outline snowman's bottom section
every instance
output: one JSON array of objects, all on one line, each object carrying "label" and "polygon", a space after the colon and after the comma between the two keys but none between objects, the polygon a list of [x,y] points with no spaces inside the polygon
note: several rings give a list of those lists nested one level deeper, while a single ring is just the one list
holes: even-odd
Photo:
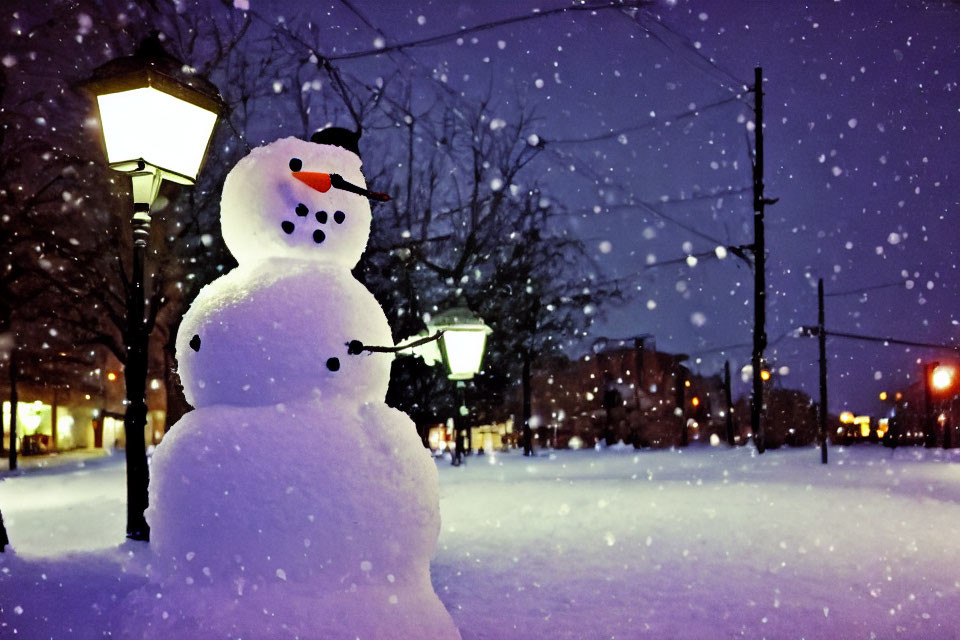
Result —
[{"label": "snowman's bottom section", "polygon": [[308,585],[288,584],[267,584],[238,595],[213,586],[199,587],[192,590],[142,589],[127,599],[124,606],[133,612],[124,625],[122,637],[132,640],[198,640],[213,638],[239,640],[292,639],[307,640],[460,639],[459,632],[427,579],[425,583],[358,587],[354,590],[319,593]]},{"label": "snowman's bottom section", "polygon": [[429,566],[439,531],[437,470],[407,416],[382,404],[357,405],[334,397],[318,401],[266,407],[205,407],[189,413],[175,425],[153,455],[149,517],[152,533],[151,585],[132,597],[128,637],[229,638],[460,638],[429,580]]}]

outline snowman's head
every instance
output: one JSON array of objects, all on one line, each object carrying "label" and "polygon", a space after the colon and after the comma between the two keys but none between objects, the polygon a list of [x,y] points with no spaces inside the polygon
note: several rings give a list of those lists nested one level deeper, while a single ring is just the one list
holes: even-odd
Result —
[{"label": "snowman's head", "polygon": [[256,149],[238,162],[225,179],[221,203],[221,226],[224,240],[238,262],[247,264],[271,257],[297,258],[337,263],[349,269],[356,265],[366,246],[371,222],[371,211],[368,198],[352,191],[365,189],[366,185],[358,154],[334,138],[334,143],[310,142],[289,136]]}]

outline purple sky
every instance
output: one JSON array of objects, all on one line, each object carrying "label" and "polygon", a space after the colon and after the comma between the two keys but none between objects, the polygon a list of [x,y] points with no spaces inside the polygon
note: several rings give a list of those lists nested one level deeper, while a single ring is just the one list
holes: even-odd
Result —
[{"label": "purple sky", "polygon": [[[793,327],[816,323],[816,280],[823,276],[828,294],[896,282],[902,285],[827,299],[827,327],[834,330],[946,344],[960,338],[957,272],[958,211],[957,142],[960,137],[960,39],[960,5],[939,3],[822,1],[813,3],[681,1],[654,8],[669,28],[645,29],[654,22],[638,13],[637,21],[617,12],[554,17],[487,31],[455,43],[412,49],[408,53],[470,97],[492,86],[501,100],[534,103],[541,118],[534,129],[550,148],[538,168],[555,197],[576,213],[570,221],[611,276],[629,278],[624,288],[640,286],[635,303],[605,312],[594,333],[617,337],[653,332],[659,348],[693,354],[692,366],[705,374],[717,371],[728,356],[736,369],[749,361],[749,347],[717,354],[716,347],[751,342],[752,274],[735,258],[645,270],[648,260],[668,260],[715,248],[714,241],[738,245],[752,241],[750,194],[661,205],[664,200],[750,186],[747,133],[752,115],[745,103],[735,101],[667,125],[672,116],[728,98],[739,81],[752,82],[754,65],[765,69],[767,196],[782,199],[767,211],[770,361],[790,371],[781,384],[816,392],[816,341],[786,335]],[[919,372],[918,358],[949,357],[949,353],[829,339],[831,408],[879,412],[878,392],[903,386]],[[357,1],[353,5],[386,34],[386,44],[424,37],[561,3],[455,2],[382,3]],[[328,21],[332,53],[370,49],[377,35],[339,2],[309,12]],[[344,68],[393,71],[391,59],[379,56]],[[648,202],[700,235],[658,217],[635,202]],[[581,143],[553,142],[581,139],[633,127],[620,137]],[[253,0],[250,7],[265,14],[284,14],[283,7]]]},{"label": "purple sky", "polygon": [[[956,172],[960,134],[960,2],[818,0],[809,3],[717,0],[663,0],[645,12],[570,13],[493,29],[437,45],[405,50],[421,67],[412,73],[431,75],[471,100],[493,89],[493,114],[511,118],[518,101],[535,108],[539,118],[529,130],[546,142],[546,150],[531,168],[553,199],[571,210],[570,228],[582,237],[608,277],[623,278],[623,289],[634,291],[632,303],[604,309],[593,334],[618,338],[651,332],[660,349],[691,354],[690,366],[704,374],[718,373],[727,357],[736,369],[749,362],[749,346],[718,352],[725,345],[750,345],[753,276],[737,258],[647,269],[647,264],[752,241],[749,152],[750,97],[735,99],[759,63],[764,68],[766,104],[766,194],[781,201],[767,210],[769,360],[790,370],[778,382],[817,394],[816,341],[790,336],[797,326],[816,323],[816,280],[824,277],[828,294],[897,283],[862,294],[827,297],[827,325],[829,329],[936,343],[955,343],[960,336],[957,253],[960,194]],[[249,8],[272,22],[282,16],[289,24],[315,23],[322,52],[331,56],[374,48],[379,37],[388,45],[564,5],[565,1],[343,0],[309,3],[288,0],[249,0]],[[919,375],[918,359],[950,359],[950,352],[830,339],[830,403],[832,410],[879,411],[878,392],[901,388]],[[398,73],[395,55],[336,62],[344,70],[366,79]],[[288,134],[290,122],[262,122],[265,140]],[[721,191],[742,191],[742,195],[703,197]],[[351,6],[384,35],[361,21]],[[675,119],[695,108],[698,116]]]}]

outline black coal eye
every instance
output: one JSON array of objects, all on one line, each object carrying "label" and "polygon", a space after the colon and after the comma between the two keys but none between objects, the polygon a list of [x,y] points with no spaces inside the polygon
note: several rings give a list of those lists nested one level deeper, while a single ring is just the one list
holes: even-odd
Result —
[{"label": "black coal eye", "polygon": [[328,215],[326,211],[318,211],[316,214],[316,218],[319,223],[326,223],[328,218]]},{"label": "black coal eye", "polygon": [[343,211],[336,211],[334,214],[334,220],[337,224],[341,224],[343,223],[345,219],[345,215]]},{"label": "black coal eye", "polygon": [[302,169],[302,161],[297,158],[292,158],[289,163],[289,166],[292,171],[297,172]]},{"label": "black coal eye", "polygon": [[323,231],[318,229],[313,232],[313,237],[314,241],[318,244],[323,242],[325,238],[325,235]]},{"label": "black coal eye", "polygon": [[295,225],[291,222],[287,221],[283,221],[281,224],[283,231],[288,234],[292,234],[295,229]]},{"label": "black coal eye", "polygon": [[195,334],[189,342],[189,346],[196,352],[199,352],[201,344],[201,340],[199,335]]},{"label": "black coal eye", "polygon": [[300,202],[295,209],[296,215],[303,217],[308,215],[309,211],[308,207],[304,204]]},{"label": "black coal eye", "polygon": [[330,357],[326,362],[326,367],[331,371],[338,371],[340,368],[340,363],[339,359],[335,357]]}]

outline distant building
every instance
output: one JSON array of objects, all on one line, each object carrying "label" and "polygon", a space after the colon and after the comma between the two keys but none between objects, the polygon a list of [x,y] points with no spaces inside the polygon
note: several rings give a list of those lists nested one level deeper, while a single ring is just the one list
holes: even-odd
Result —
[{"label": "distant building", "polygon": [[[122,447],[125,441],[124,426],[124,387],[122,366],[113,356],[108,356],[82,379],[72,384],[56,386],[31,381],[18,381],[17,436],[18,451],[23,455],[40,454],[77,449]],[[148,381],[147,398],[149,408],[145,430],[145,442],[158,443],[163,437],[166,419],[166,395],[162,380],[152,378]],[[2,436],[0,450],[6,455],[10,447],[10,421],[11,415],[10,390],[9,383],[0,388],[2,403]]]},{"label": "distant building", "polygon": [[639,447],[663,447],[684,445],[696,440],[705,440],[715,433],[722,435],[725,429],[722,381],[719,376],[706,377],[691,373],[683,364],[687,355],[659,352],[649,337],[598,342],[591,353],[576,360],[555,360],[535,371],[533,382],[533,413],[540,446],[591,446],[601,440],[613,444],[621,441]]},{"label": "distant building", "polygon": [[921,444],[946,448],[954,448],[960,446],[960,380],[954,378],[950,387],[942,389],[929,388],[929,408],[926,396],[927,390],[924,380],[920,379],[905,388],[893,393],[887,400],[892,404],[888,414],[889,435],[893,443],[900,445]]}]

